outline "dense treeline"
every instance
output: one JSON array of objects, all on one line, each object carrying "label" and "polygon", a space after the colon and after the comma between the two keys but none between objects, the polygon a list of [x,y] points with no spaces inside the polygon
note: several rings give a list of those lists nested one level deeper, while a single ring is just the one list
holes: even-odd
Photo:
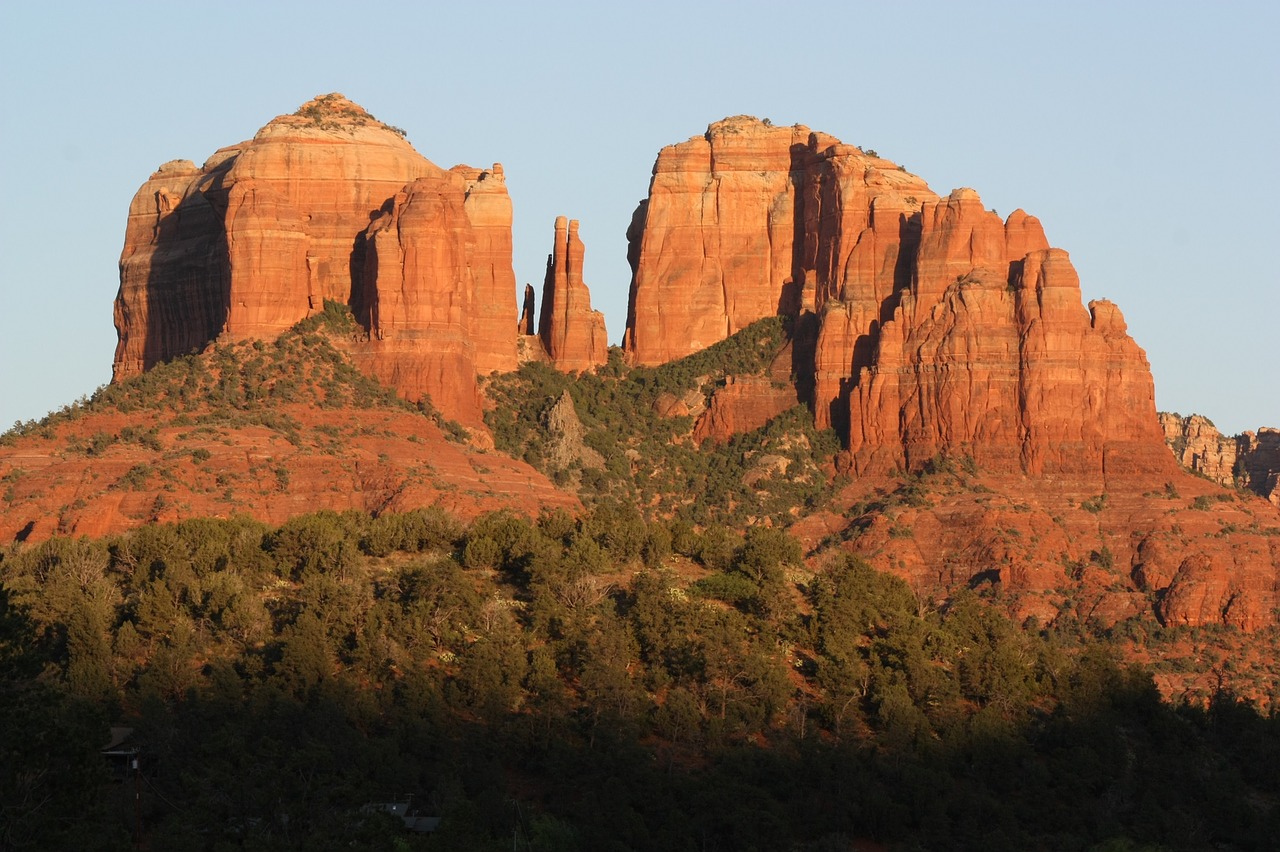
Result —
[{"label": "dense treeline", "polygon": [[[1263,849],[1280,836],[1280,721],[1221,693],[1207,708],[1163,704],[1146,673],[1119,664],[1103,645],[1017,628],[993,601],[965,591],[940,608],[918,598],[907,585],[846,556],[813,573],[803,566],[798,542],[779,529],[649,522],[628,502],[602,499],[582,518],[549,511],[534,521],[505,512],[482,517],[466,528],[433,509],[380,517],[326,512],[300,517],[274,529],[247,519],[155,525],[104,541],[59,539],[9,551],[0,562],[0,700],[3,710],[0,849],[128,848],[134,824],[133,784],[142,791],[142,826],[153,849],[838,849],[862,838],[907,848],[1056,849]],[[132,726],[144,770],[126,783],[111,780],[99,754],[110,724]],[[420,837],[362,806],[409,795],[423,812],[442,817],[438,833]]]}]

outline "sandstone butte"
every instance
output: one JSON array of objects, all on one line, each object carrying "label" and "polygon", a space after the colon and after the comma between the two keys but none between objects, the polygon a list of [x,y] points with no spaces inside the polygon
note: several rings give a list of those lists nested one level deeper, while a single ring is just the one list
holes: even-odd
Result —
[{"label": "sandstone butte", "polygon": [[514,275],[511,260],[511,207],[501,167],[441,169],[416,152],[403,136],[339,94],[316,97],[293,114],[275,118],[248,141],[217,150],[200,168],[188,161],[167,162],[139,189],[130,206],[114,315],[119,338],[112,372],[117,379],[135,375],[157,363],[204,347],[211,342],[273,337],[322,308],[326,299],[349,305],[368,333],[350,352],[360,366],[414,400],[427,394],[446,415],[473,427],[482,425],[475,375],[516,368]]},{"label": "sandstone butte", "polygon": [[[1103,300],[1085,305],[1067,252],[1050,247],[1038,220],[1019,210],[1002,220],[966,188],[941,197],[916,176],[874,154],[799,125],[781,128],[741,115],[712,124],[704,134],[659,152],[650,189],[628,228],[632,280],[624,350],[635,364],[657,364],[695,352],[766,316],[793,316],[789,371],[794,389],[740,376],[717,391],[701,414],[698,439],[721,438],[766,419],[798,397],[846,443],[836,467],[855,475],[843,510],[816,511],[795,529],[815,541],[838,530],[876,564],[926,586],[974,582],[976,566],[993,573],[1034,612],[1074,582],[1100,591],[1085,616],[1111,621],[1151,606],[1169,624],[1229,623],[1248,629],[1275,621],[1280,554],[1274,510],[1210,500],[1216,486],[1181,472],[1165,445],[1148,364],[1117,307]],[[536,339],[530,293],[517,325],[510,239],[511,208],[501,168],[440,170],[395,133],[341,96],[331,94],[271,122],[251,140],[216,152],[200,169],[185,161],[163,165],[139,191],[130,208],[116,310],[118,379],[210,342],[273,336],[334,300],[350,305],[365,333],[347,345],[354,361],[410,398],[428,394],[449,417],[480,426],[477,374],[513,368],[521,357],[563,358],[562,370],[598,364],[598,330],[581,277],[582,244],[566,221],[558,222]],[[963,491],[866,520],[851,510],[855,498],[882,499],[901,473],[928,470],[941,461],[981,470],[983,491]]]},{"label": "sandstone butte", "polygon": [[1003,221],[966,188],[941,198],[922,181],[889,161],[799,125],[783,128],[742,115],[711,124],[705,135],[663,149],[656,160],[648,198],[639,206],[629,231],[633,271],[624,346],[634,364],[656,364],[697,351],[763,317],[782,313],[796,316],[795,377],[820,426],[835,425],[849,448],[844,464],[857,473],[917,470],[939,455],[970,456],[986,469],[1033,474],[1169,473],[1174,469],[1155,415],[1153,384],[1145,353],[1130,339],[1120,310],[1105,300],[1082,306],[1079,283],[1066,252],[1050,248],[1038,220],[1018,210]]},{"label": "sandstone butte", "polygon": [[[648,195],[637,208],[628,232],[632,278],[624,348],[632,364],[658,364],[704,348],[767,315],[793,316],[792,377],[819,424],[836,426],[847,448],[836,464],[857,477],[845,500],[850,505],[891,493],[894,474],[930,470],[940,463],[970,462],[1003,500],[962,493],[865,523],[816,513],[797,530],[852,537],[855,549],[924,589],[974,582],[973,565],[984,564],[1015,594],[1028,593],[1027,613],[1054,618],[1053,590],[1094,580],[1098,594],[1078,615],[1110,623],[1152,606],[1168,624],[1230,623],[1247,629],[1274,622],[1280,562],[1273,511],[1222,505],[1175,465],[1156,414],[1151,369],[1116,306],[1104,299],[1085,304],[1067,252],[1050,247],[1039,221],[1019,209],[1003,220],[967,188],[939,197],[920,179],[885,159],[799,125],[785,128],[740,115],[712,124],[704,134],[660,151]],[[724,402],[737,410],[770,405],[767,382],[727,387]],[[1070,577],[1066,564],[1083,542],[1096,542]],[[1157,496],[1188,494],[1173,506]],[[720,432],[733,430],[719,413]]]}]

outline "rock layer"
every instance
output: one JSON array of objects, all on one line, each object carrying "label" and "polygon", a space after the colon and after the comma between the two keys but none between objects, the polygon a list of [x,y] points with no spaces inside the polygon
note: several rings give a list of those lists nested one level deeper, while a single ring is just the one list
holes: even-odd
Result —
[{"label": "rock layer", "polygon": [[[447,173],[419,154],[395,131],[340,95],[326,95],[268,123],[251,140],[219,150],[200,168],[182,160],[164,165],[140,188],[130,207],[115,314],[119,339],[112,372],[117,379],[137,374],[156,363],[207,345],[214,339],[270,338],[322,308],[326,299],[349,305],[379,343],[360,359],[373,372],[396,383],[411,398],[428,392],[447,415],[469,420],[474,412],[474,373],[515,368],[516,346],[510,331],[516,322],[510,236],[511,210],[500,165],[486,171],[460,167]],[[441,242],[431,252],[459,263],[428,282],[405,276],[396,286],[366,286],[366,228],[391,213],[391,200],[419,178],[448,189],[447,217],[428,218],[437,231],[414,235],[413,240]],[[421,339],[421,305],[447,304],[454,315],[448,320],[467,350],[451,354],[455,364],[468,363],[471,373],[439,383],[444,374],[438,363],[407,368]],[[378,323],[380,332],[372,328],[374,316],[396,318]],[[369,301],[380,296],[392,300],[388,305]],[[455,399],[463,405],[457,412],[448,410]]]},{"label": "rock layer", "polygon": [[548,257],[538,334],[553,365],[564,371],[582,371],[602,365],[607,361],[607,339],[603,314],[591,309],[589,290],[583,280],[584,246],[579,236],[579,222],[562,216],[555,219],[555,238],[553,251]]}]

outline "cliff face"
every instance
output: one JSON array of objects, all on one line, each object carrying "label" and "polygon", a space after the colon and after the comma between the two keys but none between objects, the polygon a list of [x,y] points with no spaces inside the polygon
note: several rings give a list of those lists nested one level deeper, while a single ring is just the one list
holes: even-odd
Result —
[{"label": "cliff face", "polygon": [[820,426],[834,425],[848,443],[850,468],[861,473],[919,469],[937,455],[968,456],[993,470],[1034,474],[1164,474],[1172,469],[1155,416],[1153,386],[1145,355],[1129,337],[1119,309],[1105,301],[1083,305],[1076,275],[1065,252],[1050,249],[1038,220],[1018,210],[1003,221],[970,189],[940,199],[923,181],[876,155],[803,127],[779,128],[739,116],[712,125],[704,136],[662,149],[649,191],[629,230],[633,276],[625,349],[634,363],[651,364],[696,351],[761,317],[778,313],[796,316],[795,380]]},{"label": "cliff face", "polygon": [[1264,428],[1234,436],[1223,436],[1209,419],[1199,415],[1182,416],[1175,413],[1160,412],[1159,417],[1166,441],[1178,463],[1187,469],[1228,487],[1240,486],[1249,489],[1280,508],[1280,429]]},{"label": "cliff face", "polygon": [[479,423],[481,415],[475,380],[477,347],[471,335],[475,309],[475,238],[465,214],[465,179],[455,172],[446,172],[416,180],[392,199],[389,210],[378,215],[365,232],[362,302],[369,307],[366,320],[371,340],[351,353],[361,368],[413,399],[429,393],[436,405],[464,423]]},{"label": "cliff face", "polygon": [[[217,151],[200,169],[185,161],[166,164],[141,187],[130,207],[115,314],[119,338],[113,368],[116,379],[135,375],[157,363],[220,339],[270,338],[323,307],[326,298],[349,305],[379,343],[360,360],[381,377],[407,376],[398,388],[412,398],[428,392],[448,415],[469,421],[474,410],[474,372],[515,368],[515,341],[509,331],[516,322],[510,240],[511,211],[500,166],[488,172],[462,167],[447,173],[421,156],[398,133],[340,95],[327,95],[305,104],[294,114],[273,119],[249,141]],[[439,242],[429,253],[459,265],[413,267],[394,284],[368,284],[366,228],[386,217],[404,218],[387,205],[418,178],[448,195],[435,216],[409,216],[408,227],[424,223],[436,230],[409,235],[412,243]],[[472,372],[458,379],[469,389],[438,385],[443,370],[429,364],[408,371],[398,362],[411,355],[424,330],[442,322],[437,309],[447,302],[454,343],[466,339],[466,346],[450,355],[456,365],[468,363]],[[414,278],[417,268],[431,272],[427,279]],[[379,363],[379,353],[391,355],[393,363]],[[460,410],[449,410],[453,399],[463,402]]]},{"label": "cliff face", "polygon": [[[933,197],[924,182],[890,164],[800,125],[777,127],[740,115],[712,124],[704,135],[663,149],[656,160],[648,198],[638,210],[629,232],[633,273],[624,348],[636,364],[659,364],[700,350],[765,316],[795,312],[802,301],[808,275],[838,287],[841,273],[870,219],[870,199],[882,196],[882,230],[891,229],[889,208]],[[875,247],[870,237],[859,255],[858,264],[882,267],[889,247]]]}]

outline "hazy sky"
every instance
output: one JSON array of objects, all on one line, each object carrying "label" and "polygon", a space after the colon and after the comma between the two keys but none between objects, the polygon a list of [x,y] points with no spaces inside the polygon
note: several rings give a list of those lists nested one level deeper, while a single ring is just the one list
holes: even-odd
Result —
[{"label": "hazy sky", "polygon": [[1280,4],[1145,2],[696,3],[356,3],[0,2],[0,247],[4,329],[0,337],[0,427],[41,416],[108,381],[115,340],[112,314],[128,201],[162,162],[179,157],[202,163],[216,148],[249,138],[264,123],[320,93],[342,92],[381,119],[405,129],[414,147],[438,165],[503,163],[515,209],[514,259],[518,282],[540,284],[557,214],[581,219],[586,280],[615,344],[622,337],[629,277],[624,233],[660,147],[698,134],[719,117],[745,113],[822,130],[902,163],[942,194],[967,185],[1004,216],[1018,206],[1041,218],[1050,242],[1071,252],[1086,297],[1118,302],[1152,364],[1160,409],[1204,413],[1228,433],[1280,423],[1280,291],[1274,249],[1280,242],[1280,57]]}]

